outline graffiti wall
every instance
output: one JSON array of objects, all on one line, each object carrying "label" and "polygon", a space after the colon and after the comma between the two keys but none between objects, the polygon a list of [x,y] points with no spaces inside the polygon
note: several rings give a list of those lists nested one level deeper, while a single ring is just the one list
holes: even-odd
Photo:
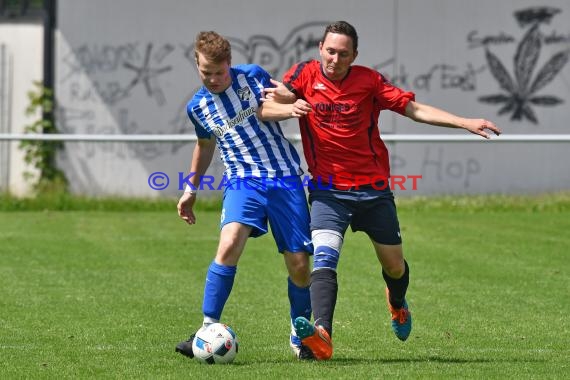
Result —
[{"label": "graffiti wall", "polygon": [[[287,2],[248,0],[241,3],[219,0],[201,3],[179,0],[110,1],[60,0],[58,14],[56,84],[59,129],[64,133],[123,134],[195,134],[185,112],[185,105],[200,85],[193,60],[193,39],[200,30],[216,30],[232,42],[233,63],[258,63],[278,79],[295,62],[318,57],[318,44],[326,24],[341,18],[351,22],[359,31],[359,53],[356,64],[373,67],[387,76],[396,85],[415,92],[417,100],[469,117],[482,117],[495,121],[506,134],[569,134],[570,70],[570,3],[564,0],[538,1],[389,0]],[[389,143],[393,173],[402,177],[422,175],[415,189],[405,185],[395,188],[402,195],[449,193],[541,192],[570,188],[568,143],[493,143],[483,141],[460,143]],[[180,181],[188,171],[193,144],[188,142],[160,143],[101,143],[69,142],[59,160],[75,192],[96,195],[116,194],[151,197],[178,194]],[[414,123],[399,115],[383,111],[379,127],[383,134],[444,134],[461,132]],[[298,135],[297,122],[283,122],[287,135]],[[208,174],[220,177],[224,167],[215,159]],[[163,174],[160,180],[148,181],[157,171]],[[153,184],[166,184],[162,190],[153,189]]]}]

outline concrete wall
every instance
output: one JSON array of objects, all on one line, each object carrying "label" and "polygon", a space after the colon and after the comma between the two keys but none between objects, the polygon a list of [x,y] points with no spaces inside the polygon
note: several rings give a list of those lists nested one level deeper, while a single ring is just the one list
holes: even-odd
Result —
[{"label": "concrete wall", "polygon": [[[215,30],[229,38],[233,47],[233,63],[254,62],[260,64],[278,78],[295,62],[317,56],[317,46],[325,25],[331,21],[345,19],[355,25],[360,37],[358,64],[372,66],[387,75],[397,85],[416,92],[417,100],[440,107],[461,115],[492,119],[508,134],[550,134],[569,133],[570,71],[570,3],[566,0],[534,1],[456,0],[266,1],[261,0],[192,2],[185,0],[131,0],[115,1],[59,0],[56,62],[56,91],[60,107],[58,117],[60,130],[65,133],[157,133],[161,134],[194,133],[184,111],[185,104],[199,85],[192,55],[193,38],[199,30]],[[390,143],[393,173],[399,175],[423,175],[416,191],[399,191],[401,195],[445,193],[529,193],[570,189],[569,144],[537,143],[481,143]],[[59,161],[70,179],[73,191],[92,195],[115,194],[149,197],[178,194],[178,173],[188,171],[193,144],[179,143],[66,143],[66,151]],[[416,124],[401,116],[386,112],[380,117],[382,134],[462,133],[446,129]],[[152,190],[148,183],[149,175],[157,170],[170,176],[170,185],[163,191]],[[220,177],[222,164],[215,160],[209,173]],[[298,133],[296,122],[286,122],[285,129],[292,134]]]},{"label": "concrete wall", "polygon": [[[29,124],[34,120],[34,116],[30,117],[25,115],[25,111],[29,103],[27,94],[34,89],[33,82],[42,81],[43,69],[43,29],[41,24],[0,24],[0,133],[23,133],[25,126]],[[34,173],[33,168],[27,167],[23,160],[23,152],[18,148],[19,142],[0,141],[0,191],[8,190],[15,195],[23,195],[30,192],[30,182],[23,179],[23,174],[26,171]]]}]

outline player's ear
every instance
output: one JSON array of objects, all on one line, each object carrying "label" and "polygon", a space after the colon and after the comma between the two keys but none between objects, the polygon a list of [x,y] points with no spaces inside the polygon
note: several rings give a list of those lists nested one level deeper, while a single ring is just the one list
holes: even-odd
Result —
[{"label": "player's ear", "polygon": [[358,50],[355,50],[354,52],[353,63],[354,61],[358,55]]}]

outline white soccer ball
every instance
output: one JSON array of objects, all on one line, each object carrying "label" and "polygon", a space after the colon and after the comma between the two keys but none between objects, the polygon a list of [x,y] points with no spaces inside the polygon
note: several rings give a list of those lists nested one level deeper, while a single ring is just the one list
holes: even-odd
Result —
[{"label": "white soccer ball", "polygon": [[238,351],[238,340],[234,331],[227,325],[220,323],[213,323],[206,327],[199,330],[195,336],[192,344],[192,348],[195,358],[201,362],[211,364],[224,364],[233,362]]}]

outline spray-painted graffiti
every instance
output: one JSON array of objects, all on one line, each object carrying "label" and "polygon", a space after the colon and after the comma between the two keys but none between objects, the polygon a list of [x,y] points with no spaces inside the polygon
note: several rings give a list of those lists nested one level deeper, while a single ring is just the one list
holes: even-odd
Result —
[{"label": "spray-painted graffiti", "polygon": [[560,13],[559,9],[544,7],[526,9],[515,12],[515,17],[521,27],[531,26],[518,44],[514,58],[514,75],[511,75],[503,63],[488,47],[490,40],[485,44],[485,55],[491,74],[505,92],[497,94],[483,96],[479,98],[480,102],[502,106],[498,113],[500,115],[509,113],[512,120],[520,121],[526,119],[533,123],[538,123],[538,119],[532,107],[537,106],[556,106],[564,103],[562,99],[553,95],[542,95],[537,93],[555,79],[567,62],[570,56],[570,49],[562,50],[548,58],[546,62],[533,77],[540,54],[543,43],[550,43],[565,42],[564,37],[557,32],[552,32],[549,38],[545,38],[540,29],[540,24],[549,23],[553,16]]},{"label": "spray-painted graffiti", "polygon": [[146,48],[144,59],[142,65],[137,65],[130,62],[125,62],[123,66],[128,69],[135,72],[135,76],[127,86],[125,92],[129,92],[140,83],[144,85],[147,95],[157,101],[158,105],[164,105],[165,101],[163,92],[158,83],[158,76],[173,69],[171,66],[151,67],[150,62],[152,56],[154,62],[160,63],[174,50],[173,46],[168,44],[164,45],[154,54],[152,54],[153,45],[149,43]]},{"label": "spray-painted graffiti", "polygon": [[[225,37],[230,41],[232,48],[232,58],[234,62],[254,63],[260,65],[275,78],[280,78],[294,64],[301,61],[317,57],[319,44],[324,28],[330,22],[310,22],[294,27],[280,43],[270,35],[255,35],[245,40],[230,36]],[[173,130],[178,131],[183,130],[187,127],[186,102],[196,90],[196,88],[190,92],[186,98],[179,106],[176,115],[170,122]],[[184,56],[195,70],[194,44],[184,47]]]},{"label": "spray-painted graffiti", "polygon": [[81,74],[91,75],[98,72],[112,72],[116,71],[127,61],[133,61],[141,59],[137,43],[127,43],[118,46],[108,45],[99,46],[97,45],[81,45],[75,48],[67,55],[62,58],[61,62],[67,68],[67,72],[62,75],[61,83],[65,83],[68,79]]},{"label": "spray-painted graffiti", "polygon": [[435,179],[438,183],[451,183],[448,181],[459,181],[464,188],[469,188],[474,176],[480,174],[481,170],[481,165],[477,159],[473,157],[454,159],[445,158],[445,153],[443,147],[438,147],[436,154],[432,153],[431,149],[428,146],[425,150],[420,172],[423,178],[429,179],[430,177]]},{"label": "spray-painted graffiti", "polygon": [[422,183],[426,186],[430,184],[435,187],[441,188],[441,184],[465,189],[469,189],[474,182],[483,172],[483,166],[477,157],[456,157],[456,155],[451,154],[442,146],[435,147],[429,145],[422,149],[424,154],[419,158],[420,164],[418,169],[415,164],[411,165],[405,157],[396,153],[390,155],[391,170],[392,174],[401,173],[409,174],[411,172],[422,176],[420,187]]},{"label": "spray-painted graffiti", "polygon": [[[477,76],[486,69],[484,66],[476,68],[469,62],[464,67],[460,67],[444,63],[439,64],[434,64],[425,71],[414,75],[410,74],[404,64],[400,65],[395,75],[389,76],[384,73],[393,84],[402,88],[414,91],[430,91],[434,89],[450,90],[455,89],[463,91],[475,91],[477,88]],[[394,64],[395,60],[393,58],[372,67],[376,70],[383,72],[385,68]]]},{"label": "spray-painted graffiti", "polygon": [[[236,61],[259,64],[274,77],[280,77],[291,66],[295,63],[305,60],[317,57],[318,47],[324,28],[330,22],[308,22],[300,25],[292,29],[282,41],[281,43],[273,37],[268,35],[254,35],[245,40],[230,36],[226,36],[232,45],[232,50],[233,60]],[[194,46],[193,44],[185,48],[185,56],[191,63],[194,67]]]},{"label": "spray-painted graffiti", "polygon": [[[171,44],[165,44],[157,48],[151,43],[147,43],[144,47],[144,51],[141,55],[141,43],[127,43],[118,46],[108,45],[101,46],[81,45],[66,56],[62,60],[67,70],[60,81],[60,86],[67,86],[70,92],[71,100],[83,102],[91,101],[95,102],[102,101],[108,105],[113,105],[130,96],[131,92],[140,84],[143,85],[147,96],[154,99],[160,106],[165,104],[164,92],[157,79],[160,75],[172,70],[172,65],[166,65],[162,62],[171,54],[174,48]],[[90,80],[86,82],[81,80],[83,75],[88,76]]]},{"label": "spray-painted graffiti", "polygon": [[[97,134],[112,133],[156,133],[148,126],[138,120],[139,112],[126,102],[130,97],[137,96],[140,105],[150,98],[159,107],[165,106],[167,102],[166,92],[160,82],[159,77],[173,70],[174,66],[171,61],[175,47],[169,43],[161,44],[132,42],[116,45],[95,45],[85,44],[73,49],[69,54],[62,59],[63,65],[62,73],[56,93],[67,101],[60,102],[58,122],[62,131],[69,133],[93,133]],[[96,148],[109,154],[109,149],[114,149],[118,158],[127,158],[152,159],[169,152],[169,147],[158,144],[80,144],[81,151],[87,160],[97,153]]]}]

